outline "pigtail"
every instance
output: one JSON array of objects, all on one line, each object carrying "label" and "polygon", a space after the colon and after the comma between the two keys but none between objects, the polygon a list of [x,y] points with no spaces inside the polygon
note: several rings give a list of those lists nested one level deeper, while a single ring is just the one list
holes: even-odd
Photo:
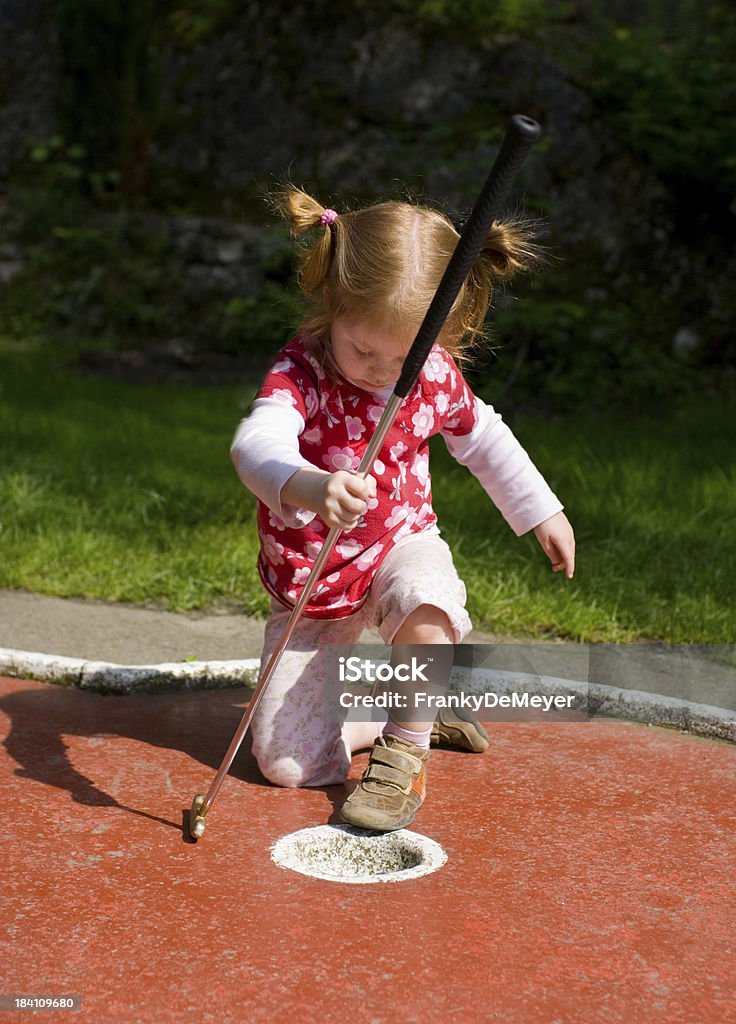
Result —
[{"label": "pigtail", "polygon": [[[300,288],[308,296],[314,294],[321,286],[329,270],[332,259],[336,237],[340,229],[333,212],[322,205],[305,191],[295,186],[289,185],[271,196],[271,205],[289,224],[291,234],[298,246],[298,268],[297,277]],[[308,241],[308,237],[316,228],[318,232],[316,241]]]},{"label": "pigtail", "polygon": [[470,344],[481,341],[486,335],[486,319],[493,297],[494,286],[498,282],[505,282],[518,274],[538,269],[545,261],[545,249],[537,242],[537,232],[531,222],[518,215],[502,220],[494,221],[489,230],[482,251],[460,293],[449,319],[454,323],[456,337],[465,336]]},{"label": "pigtail", "polygon": [[532,223],[519,216],[500,221],[494,221],[489,230],[480,258],[486,261],[493,277],[497,280],[506,280],[521,272],[526,272],[535,269],[544,262],[544,251],[537,241],[537,235]]}]

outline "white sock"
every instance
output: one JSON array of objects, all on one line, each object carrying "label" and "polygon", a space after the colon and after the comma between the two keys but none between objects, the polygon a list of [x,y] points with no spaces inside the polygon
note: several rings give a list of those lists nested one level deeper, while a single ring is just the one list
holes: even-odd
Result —
[{"label": "white sock", "polygon": [[420,747],[429,748],[430,744],[430,739],[432,728],[431,724],[426,730],[417,732],[408,730],[389,719],[383,731],[383,735],[393,735],[406,740]]}]

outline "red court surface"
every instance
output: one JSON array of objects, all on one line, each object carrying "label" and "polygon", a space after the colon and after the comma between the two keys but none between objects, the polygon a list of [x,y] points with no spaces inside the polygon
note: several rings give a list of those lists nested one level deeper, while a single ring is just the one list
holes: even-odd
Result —
[{"label": "red court surface", "polygon": [[[283,790],[264,784],[247,750],[242,750],[207,820],[207,833],[197,844],[182,830],[194,793],[205,791],[239,721],[248,693],[238,690],[116,698],[6,678],[0,681],[1,772],[4,800],[1,994],[81,995],[82,1012],[46,1011],[35,1016],[45,1021],[136,1022],[353,1022],[367,1024],[493,1021],[517,1024],[724,1023],[736,1021],[736,746],[626,722],[600,719],[582,723],[492,725],[492,746],[484,756],[434,750],[430,762],[428,797],[412,827],[443,845],[449,862],[434,874],[400,884],[354,885],[316,880],[275,866],[269,847],[285,833],[336,820],[347,789]],[[354,759],[353,776],[359,775],[368,755]],[[22,1021],[24,1012],[1,1016]]]}]

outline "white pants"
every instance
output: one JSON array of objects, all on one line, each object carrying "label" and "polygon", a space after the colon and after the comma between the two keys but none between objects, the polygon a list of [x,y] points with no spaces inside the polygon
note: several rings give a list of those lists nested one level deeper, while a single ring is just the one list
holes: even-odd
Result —
[{"label": "white pants", "polygon": [[[407,536],[388,554],[377,570],[366,602],[358,612],[340,619],[300,618],[251,723],[253,750],[262,773],[273,783],[289,787],[341,784],[348,775],[352,750],[342,727],[347,712],[338,701],[343,688],[325,651],[325,645],[351,645],[357,642],[365,628],[376,626],[385,644],[390,644],[406,618],[422,605],[432,605],[445,612],[459,644],[473,626],[465,609],[466,590],[455,569],[449,547],[438,535],[420,534]],[[274,600],[266,629],[260,669],[264,670],[292,612]]]}]

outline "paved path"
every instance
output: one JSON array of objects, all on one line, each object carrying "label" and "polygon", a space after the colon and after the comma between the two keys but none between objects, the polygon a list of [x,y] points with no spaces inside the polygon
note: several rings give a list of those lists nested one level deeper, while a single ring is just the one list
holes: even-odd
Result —
[{"label": "paved path", "polygon": [[[246,688],[115,697],[0,676],[0,781],[6,796],[2,837],[4,867],[0,995],[78,995],[83,999],[79,1016],[47,1011],[43,1020],[175,1024],[179,1021],[410,1024],[481,1021],[525,1024],[736,1024],[736,745],[622,721],[489,723],[493,746],[481,757],[446,751],[432,752],[428,798],[412,828],[443,845],[449,860],[435,875],[389,885],[354,886],[311,879],[275,866],[269,855],[274,841],[301,828],[333,822],[351,785],[314,790],[281,790],[265,783],[251,758],[247,737],[197,844],[188,838],[188,810],[194,793],[206,791],[250,696]],[[0,647],[131,664],[258,657],[263,624],[240,615],[181,616],[152,610],[0,591]],[[734,708],[733,651],[655,648],[590,651],[591,679]],[[584,649],[560,643],[542,651],[544,670],[560,674]],[[350,778],[359,778],[368,756],[355,757]],[[518,647],[519,671],[527,670],[531,652]],[[476,644],[504,639],[475,633]]]},{"label": "paved path", "polygon": [[147,664],[183,660],[194,657],[198,660],[251,658],[260,656],[263,637],[263,621],[229,611],[210,615],[185,615],[122,604],[65,599],[11,590],[0,590],[0,647],[125,664]]},{"label": "paved path", "polygon": [[[736,745],[619,721],[491,725],[492,747],[482,756],[435,750],[431,756],[428,798],[412,827],[442,844],[449,858],[437,873],[392,885],[354,886],[311,879],[275,866],[269,847],[285,833],[334,820],[348,789],[284,790],[264,784],[247,750],[241,751],[208,820],[207,835],[195,844],[182,829],[193,794],[207,787],[249,696],[244,689],[115,697],[6,678],[0,681],[0,777],[4,793],[1,993],[80,995],[81,1014],[47,1013],[42,1020],[166,1024],[179,1021],[350,1024],[475,1024],[734,1024],[736,1014]],[[357,756],[351,774],[359,776],[367,755]]]}]

